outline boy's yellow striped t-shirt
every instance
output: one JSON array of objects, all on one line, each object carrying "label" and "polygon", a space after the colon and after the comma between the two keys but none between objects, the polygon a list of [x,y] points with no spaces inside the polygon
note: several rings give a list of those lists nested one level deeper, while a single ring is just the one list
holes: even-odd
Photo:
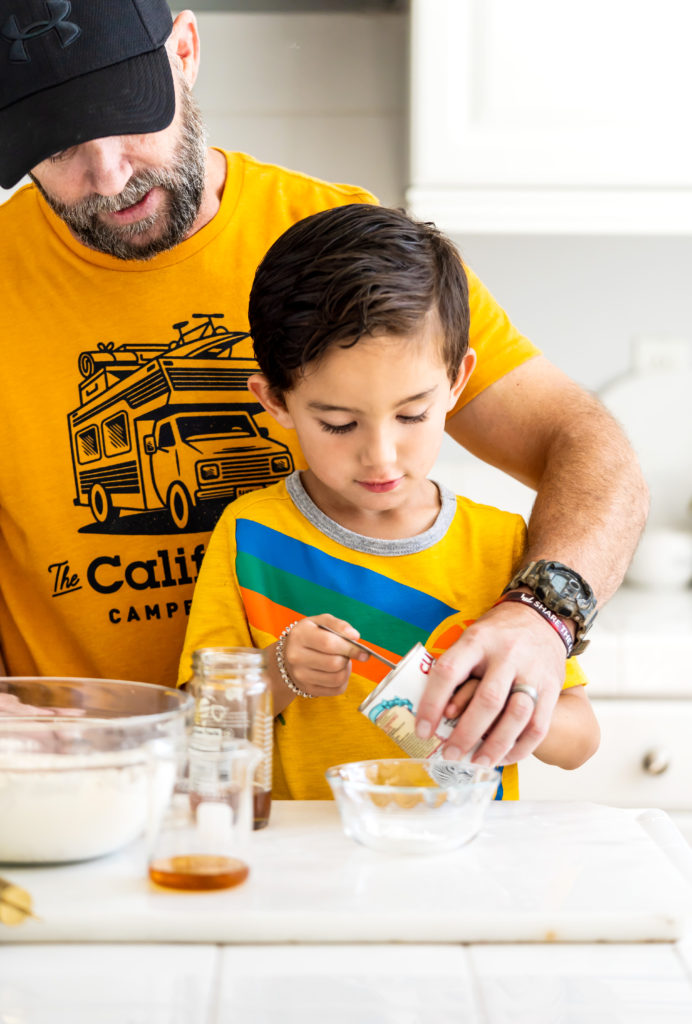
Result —
[{"label": "boy's yellow striped t-shirt", "polygon": [[[431,529],[413,538],[383,540],[360,536],[338,525],[313,505],[296,472],[288,480],[237,500],[226,509],[212,537],[197,583],[178,681],[189,679],[191,651],[203,646],[252,646],[262,649],[274,643],[286,626],[300,618],[327,612],[352,624],[366,642],[392,661],[399,661],[418,641],[438,655],[495,602],[521,560],[525,547],[525,525],[522,517],[475,503],[439,487],[442,507]],[[323,799],[332,796],[323,774],[328,766],[355,760],[403,756],[400,748],[357,708],[388,671],[386,666],[374,659],[356,663],[345,694],[311,700],[295,699],[275,721],[274,798]],[[503,767],[498,799],[518,798],[517,765]],[[568,664],[565,686],[585,683],[580,667],[572,660]]]}]

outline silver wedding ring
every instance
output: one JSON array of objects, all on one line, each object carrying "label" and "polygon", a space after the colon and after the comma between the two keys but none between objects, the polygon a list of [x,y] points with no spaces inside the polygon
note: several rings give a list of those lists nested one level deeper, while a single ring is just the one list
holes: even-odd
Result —
[{"label": "silver wedding ring", "polygon": [[525,684],[514,684],[510,690],[510,695],[517,693],[524,693],[533,701],[534,707],[537,703],[538,697],[538,691],[532,686]]}]

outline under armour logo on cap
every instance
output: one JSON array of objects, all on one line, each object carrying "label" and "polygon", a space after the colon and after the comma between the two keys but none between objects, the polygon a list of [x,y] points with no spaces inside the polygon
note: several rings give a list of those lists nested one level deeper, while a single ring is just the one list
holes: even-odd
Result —
[{"label": "under armour logo on cap", "polygon": [[30,40],[55,31],[61,46],[66,49],[81,33],[80,27],[74,23],[66,20],[71,10],[71,3],[67,0],[45,0],[48,18],[42,21],[37,21],[23,28],[19,27],[17,16],[13,14],[9,16],[1,31],[2,36],[11,43],[8,56],[11,62],[29,62],[31,58],[25,44]]},{"label": "under armour logo on cap", "polygon": [[56,153],[97,138],[158,132],[172,124],[176,98],[171,60],[166,45],[174,24],[167,0],[0,0],[0,187],[10,187],[35,166]]}]

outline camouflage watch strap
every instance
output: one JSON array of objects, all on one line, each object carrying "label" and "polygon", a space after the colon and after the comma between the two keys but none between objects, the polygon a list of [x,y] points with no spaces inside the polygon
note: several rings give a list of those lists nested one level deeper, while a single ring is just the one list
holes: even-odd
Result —
[{"label": "camouflage watch strap", "polygon": [[572,645],[571,655],[579,654],[585,649],[588,643],[584,638],[592,625],[597,613],[597,603],[593,590],[578,572],[558,561],[536,560],[520,569],[503,591],[503,595],[523,587],[531,591],[546,609],[563,619],[571,619],[575,624],[575,635]]}]

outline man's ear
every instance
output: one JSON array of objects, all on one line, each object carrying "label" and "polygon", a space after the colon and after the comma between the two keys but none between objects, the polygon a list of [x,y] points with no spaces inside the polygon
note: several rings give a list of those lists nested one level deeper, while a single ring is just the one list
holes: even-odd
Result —
[{"label": "man's ear", "polygon": [[255,396],[269,414],[283,427],[289,429],[294,429],[294,424],[281,395],[274,390],[263,373],[255,373],[248,380],[248,388]]},{"label": "man's ear", "polygon": [[475,351],[469,348],[466,352],[462,359],[457,377],[450,391],[450,397],[448,407],[448,411],[453,408],[467,383],[476,364],[477,359]]},{"label": "man's ear", "polygon": [[200,42],[196,18],[191,10],[183,10],[176,17],[174,21],[172,31],[166,44],[169,54],[176,57],[180,62],[180,68],[190,89],[194,86],[198,74],[200,58]]}]

